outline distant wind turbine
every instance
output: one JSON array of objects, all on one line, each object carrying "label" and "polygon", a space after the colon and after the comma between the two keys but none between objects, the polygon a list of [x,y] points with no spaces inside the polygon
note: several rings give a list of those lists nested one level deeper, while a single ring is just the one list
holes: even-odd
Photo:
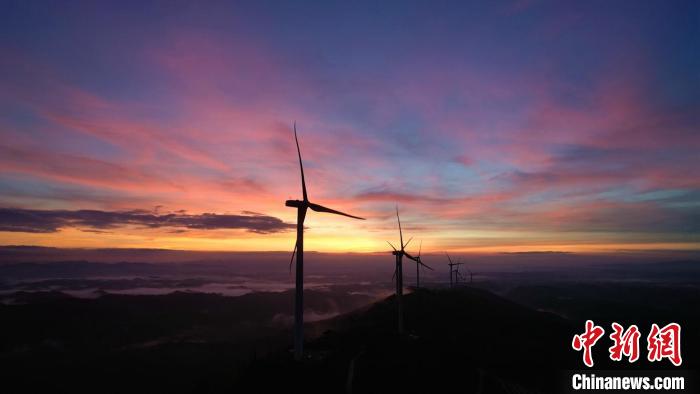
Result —
[{"label": "distant wind turbine", "polygon": [[410,238],[404,245],[403,241],[401,225],[398,208],[397,206],[396,213],[400,235],[400,250],[397,250],[392,243],[387,241],[393,250],[392,254],[395,256],[396,264],[394,275],[396,279],[396,295],[398,315],[398,327],[399,335],[403,335],[403,310],[402,305],[403,283],[402,260],[404,255],[405,256],[415,261],[416,259],[405,251],[405,247],[411,242],[412,238]]},{"label": "distant wind turbine", "polygon": [[[458,263],[453,263],[449,255],[449,254],[446,253],[446,255],[449,261],[448,265],[449,265],[450,270],[449,275],[450,273],[450,287],[452,288],[454,285],[453,278],[453,274],[455,271],[456,270],[452,267],[458,266],[464,263],[456,262]],[[458,269],[457,267],[457,271],[458,273]]]},{"label": "distant wind turbine", "polygon": [[295,121],[294,126],[294,134],[297,150],[301,174],[301,179],[303,195],[303,200],[287,200],[285,206],[297,208],[297,237],[294,249],[290,263],[290,269],[296,255],[295,302],[294,345],[294,356],[296,360],[300,360],[303,356],[303,260],[303,242],[304,222],[307,210],[308,209],[318,212],[323,212],[345,216],[356,219],[364,220],[363,218],[351,215],[316,204],[309,201],[306,188],[302,160],[297,135]]},{"label": "distant wind turbine", "polygon": [[408,255],[407,256],[416,262],[416,288],[420,288],[420,267],[422,266],[431,270],[432,271],[433,269],[429,266],[423,263],[421,258],[422,242],[421,240],[418,255],[414,258]]},{"label": "distant wind turbine", "polygon": [[460,262],[461,263],[456,263],[455,274],[455,285],[459,285],[461,279],[463,279],[463,277],[459,271],[459,265],[460,265],[464,264]]}]

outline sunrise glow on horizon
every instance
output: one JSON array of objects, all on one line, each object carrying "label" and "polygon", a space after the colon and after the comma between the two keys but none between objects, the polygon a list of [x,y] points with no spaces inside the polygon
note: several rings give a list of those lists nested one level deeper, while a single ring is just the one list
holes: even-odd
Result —
[{"label": "sunrise glow on horizon", "polygon": [[159,13],[155,5],[6,2],[0,12],[0,245],[29,245],[74,248],[149,248],[225,251],[290,251],[294,246],[296,210],[284,206],[285,200],[302,196],[292,125],[296,120],[310,200],[368,219],[364,222],[310,211],[305,222],[307,251],[377,253],[397,242],[396,205],[413,250],[422,240],[423,252],[516,252],[539,251],[587,252],[700,250],[700,86],[697,15],[678,4],[623,2],[619,3],[508,1],[438,7],[428,4],[262,3],[173,4],[169,13]]}]

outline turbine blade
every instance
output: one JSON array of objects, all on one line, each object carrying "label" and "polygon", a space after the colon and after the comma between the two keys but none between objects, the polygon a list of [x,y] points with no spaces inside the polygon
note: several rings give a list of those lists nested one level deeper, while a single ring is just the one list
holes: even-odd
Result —
[{"label": "turbine blade", "polygon": [[451,259],[449,255],[449,254],[446,253],[446,255],[448,259],[450,264],[453,264]]},{"label": "turbine blade", "polygon": [[289,266],[289,271],[291,275],[292,265],[294,261],[297,248],[298,244],[299,243],[295,242],[294,250],[293,251]]},{"label": "turbine blade", "polygon": [[413,237],[411,237],[406,243],[404,246],[403,244],[403,248],[407,247],[408,245],[411,241]]},{"label": "turbine blade", "polygon": [[340,215],[352,218],[362,220],[366,220],[363,218],[351,215],[335,210],[326,207],[313,203],[308,203],[309,208],[317,212],[323,212]]},{"label": "turbine blade", "polygon": [[429,269],[429,270],[433,271],[434,269],[431,267],[423,263],[419,259],[418,263],[422,266]]},{"label": "turbine blade", "polygon": [[422,246],[422,239],[420,242],[418,257],[420,258],[421,254]]},{"label": "turbine blade", "polygon": [[[398,208],[398,205],[396,205],[396,212],[398,224],[400,232],[400,245],[404,245],[403,242],[401,225]],[[402,246],[402,250],[403,248],[403,246]]]},{"label": "turbine blade", "polygon": [[308,201],[307,191],[306,187],[302,161],[297,135],[296,128],[296,120],[294,123],[294,133],[296,145],[297,148],[300,167],[303,193],[303,197],[304,201]]},{"label": "turbine blade", "polygon": [[398,251],[397,250],[393,245],[394,244],[391,244],[388,240],[387,243],[391,246],[394,251]]},{"label": "turbine blade", "polygon": [[392,277],[392,281],[393,283],[395,279],[397,274],[397,270],[395,269],[393,274]]}]

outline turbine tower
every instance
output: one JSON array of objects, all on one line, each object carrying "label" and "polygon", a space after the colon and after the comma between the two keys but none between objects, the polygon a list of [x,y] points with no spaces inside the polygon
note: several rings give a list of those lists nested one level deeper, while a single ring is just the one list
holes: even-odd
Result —
[{"label": "turbine tower", "polygon": [[422,241],[421,241],[418,254],[415,258],[409,255],[406,256],[416,262],[416,288],[420,288],[420,267],[422,266],[431,270],[432,271],[433,269],[429,266],[423,263],[421,259]]},{"label": "turbine tower", "polygon": [[308,198],[302,162],[296,129],[296,121],[294,124],[294,134],[300,166],[303,200],[287,200],[285,204],[288,207],[292,207],[297,208],[297,237],[294,249],[290,263],[290,269],[296,255],[295,301],[294,314],[295,314],[294,333],[294,356],[296,360],[301,360],[303,356],[303,262],[303,244],[304,222],[306,216],[307,208],[317,212],[323,212],[345,216],[356,219],[364,220],[365,219],[338,211],[310,202]]},{"label": "turbine tower", "polygon": [[446,255],[448,259],[449,272],[450,280],[450,288],[454,287],[453,286],[453,268],[456,264],[452,262],[451,258],[450,258],[449,254],[446,253]]},{"label": "turbine tower", "polygon": [[410,238],[404,245],[403,241],[401,225],[398,208],[397,206],[396,212],[400,235],[400,250],[397,250],[394,245],[387,241],[393,250],[392,253],[395,257],[396,265],[394,273],[394,277],[396,278],[396,294],[398,317],[398,329],[399,335],[403,335],[403,309],[402,305],[403,283],[402,260],[404,255],[405,256],[415,261],[416,259],[405,251],[405,247],[411,242],[412,238]]}]

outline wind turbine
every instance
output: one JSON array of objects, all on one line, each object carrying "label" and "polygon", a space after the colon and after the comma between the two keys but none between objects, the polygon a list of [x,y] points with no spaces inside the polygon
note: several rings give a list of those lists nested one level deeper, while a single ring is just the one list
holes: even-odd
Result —
[{"label": "wind turbine", "polygon": [[[458,266],[464,263],[456,262],[458,263],[453,263],[449,255],[449,254],[446,253],[446,255],[449,261],[448,266],[449,264],[450,270],[450,286],[452,289],[453,285],[453,272],[455,272],[454,266]],[[456,271],[458,274],[458,267]]]},{"label": "wind turbine", "polygon": [[455,264],[456,266],[454,273],[455,271],[455,285],[459,285],[460,281],[460,279],[464,279],[459,271],[459,265],[464,264],[460,262]]},{"label": "wind turbine", "polygon": [[449,255],[449,254],[446,253],[446,255],[448,259],[449,272],[450,280],[450,288],[454,287],[453,286],[453,266],[457,264],[453,263]]},{"label": "wind turbine", "polygon": [[398,208],[396,206],[396,213],[400,234],[400,250],[397,250],[392,243],[387,241],[393,250],[392,253],[395,256],[396,264],[394,275],[396,279],[396,295],[398,315],[398,327],[399,335],[403,335],[403,310],[402,305],[403,283],[402,260],[404,255],[405,256],[415,261],[416,259],[405,251],[405,247],[411,242],[412,238],[410,238],[404,245],[403,241],[401,225]]},{"label": "wind turbine", "polygon": [[304,221],[306,216],[307,208],[317,212],[323,212],[345,216],[356,219],[365,220],[362,218],[351,215],[316,204],[309,201],[306,188],[302,162],[296,129],[296,121],[294,124],[294,134],[297,150],[301,174],[301,179],[303,195],[303,200],[287,200],[285,204],[288,207],[292,207],[297,208],[297,237],[294,249],[290,263],[290,269],[296,255],[295,301],[294,346],[294,356],[296,360],[300,360],[303,356],[303,341],[304,337],[303,332],[303,249]]},{"label": "wind turbine", "polygon": [[461,280],[464,280],[464,276],[459,272],[459,267],[460,265],[464,265],[464,263],[461,258],[459,262],[454,265],[456,265],[455,274],[455,284],[459,284],[460,279]]},{"label": "wind turbine", "polygon": [[421,241],[419,249],[418,255],[414,258],[409,255],[406,256],[412,259],[412,260],[416,262],[416,288],[420,288],[420,267],[422,266],[427,268],[431,270],[432,271],[433,269],[427,265],[423,263],[421,259],[422,241]]},{"label": "wind turbine", "polygon": [[465,267],[469,273],[470,277],[470,284],[473,284],[473,273],[469,268],[465,266]]}]

